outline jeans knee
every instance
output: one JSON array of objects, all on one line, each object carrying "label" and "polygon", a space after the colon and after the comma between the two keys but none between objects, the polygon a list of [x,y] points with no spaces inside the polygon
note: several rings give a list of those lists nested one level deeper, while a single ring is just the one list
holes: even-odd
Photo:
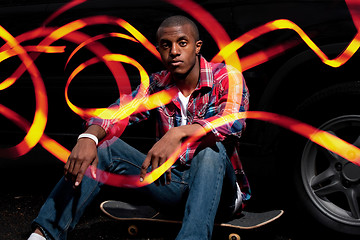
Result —
[{"label": "jeans knee", "polygon": [[193,159],[191,165],[196,165],[201,168],[212,168],[216,169],[220,168],[223,169],[226,163],[226,157],[227,159],[226,151],[225,149],[221,143],[217,143],[216,145],[212,147],[208,147],[200,151]]}]

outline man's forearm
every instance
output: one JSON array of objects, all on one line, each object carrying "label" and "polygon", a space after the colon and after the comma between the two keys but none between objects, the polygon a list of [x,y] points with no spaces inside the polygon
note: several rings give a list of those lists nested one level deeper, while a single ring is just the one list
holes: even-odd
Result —
[{"label": "man's forearm", "polygon": [[195,136],[195,135],[201,137],[206,135],[206,132],[204,128],[199,124],[194,123],[196,124],[186,125],[185,125],[178,127],[178,129],[181,133],[182,135],[182,139],[190,137]]}]

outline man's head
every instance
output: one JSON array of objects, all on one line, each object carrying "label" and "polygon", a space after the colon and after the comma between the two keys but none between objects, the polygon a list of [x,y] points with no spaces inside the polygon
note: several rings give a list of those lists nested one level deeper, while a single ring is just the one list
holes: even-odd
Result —
[{"label": "man's head", "polygon": [[203,42],[199,38],[199,33],[195,23],[186,17],[177,15],[168,18],[163,21],[159,27],[156,35],[157,39],[158,49],[162,59],[162,61],[167,69],[175,75],[180,76],[185,76],[191,72],[194,68],[195,64],[198,64],[198,56]]}]

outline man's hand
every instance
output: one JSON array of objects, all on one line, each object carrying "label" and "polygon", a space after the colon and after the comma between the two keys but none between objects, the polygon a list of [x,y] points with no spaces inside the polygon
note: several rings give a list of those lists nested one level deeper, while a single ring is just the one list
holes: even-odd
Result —
[{"label": "man's hand", "polygon": [[77,187],[81,182],[87,168],[91,165],[91,174],[93,178],[96,178],[96,167],[98,163],[97,149],[96,145],[94,141],[88,138],[80,138],[77,143],[73,149],[64,167],[64,174],[66,179],[70,179],[74,182],[74,186]]},{"label": "man's hand", "polygon": [[[146,175],[147,169],[151,166],[153,171],[161,165],[176,151],[180,150],[183,139],[192,135],[195,133],[202,135],[205,135],[205,131],[200,124],[193,124],[192,125],[188,125],[172,128],[150,149],[141,168],[140,181],[143,181]],[[171,181],[171,170],[170,168],[165,172],[166,182],[168,185]],[[160,181],[162,185],[166,184],[161,176]],[[157,184],[159,182],[154,182]]]},{"label": "man's hand", "polygon": [[[77,142],[70,155],[64,167],[64,172],[65,178],[74,181],[74,187],[79,186],[88,167],[90,166],[91,174],[94,179],[96,178],[96,169],[98,162],[97,147],[95,143],[92,139],[88,138],[80,138]],[[95,135],[100,141],[104,137],[106,133],[101,127],[96,125],[93,125],[88,128],[86,132]]]}]

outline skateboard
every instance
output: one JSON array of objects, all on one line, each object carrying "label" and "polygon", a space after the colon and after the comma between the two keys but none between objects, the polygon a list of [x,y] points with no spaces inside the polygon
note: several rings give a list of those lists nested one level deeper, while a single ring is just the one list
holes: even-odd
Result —
[{"label": "skateboard", "polygon": [[[152,224],[152,230],[155,225],[162,226],[160,231],[164,234],[164,230],[174,229],[170,225],[177,226],[178,230],[181,228],[181,220],[172,219],[163,215],[152,207],[135,205],[120,201],[109,200],[101,203],[100,208],[106,215],[112,218],[123,222],[127,224],[127,233],[132,237],[139,235],[142,230],[141,226]],[[227,222],[215,223],[214,227],[214,231],[218,231],[221,230],[222,234],[230,240],[240,240],[240,234],[244,233],[245,230],[255,229],[272,222],[280,217],[285,212],[282,210],[270,210],[272,211],[261,212],[259,213],[243,211],[239,216]]]}]

